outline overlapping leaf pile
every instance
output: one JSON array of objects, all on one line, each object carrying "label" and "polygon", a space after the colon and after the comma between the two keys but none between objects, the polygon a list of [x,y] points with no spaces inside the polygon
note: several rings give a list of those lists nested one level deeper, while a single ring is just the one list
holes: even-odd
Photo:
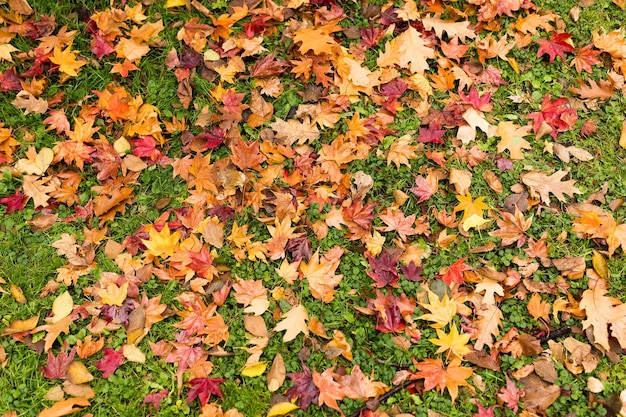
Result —
[{"label": "overlapping leaf pile", "polygon": [[[55,299],[51,311],[11,322],[2,332],[48,356],[41,371],[46,378],[63,381],[46,399],[55,401],[41,416],[65,415],[90,405],[93,378],[108,378],[127,362],[142,363],[153,358],[173,366],[178,390],[153,390],[143,401],[158,410],[163,399],[182,394],[206,416],[241,414],[233,408],[225,413],[215,400],[223,397],[224,376],[214,366],[245,354],[245,365],[234,373],[244,378],[267,378],[267,391],[277,393],[270,415],[329,407],[343,414],[345,399],[368,401],[357,413],[365,416],[399,414],[403,407],[379,408],[380,400],[403,388],[422,394],[434,390],[446,396],[471,398],[485,388],[481,369],[501,372],[491,401],[473,400],[475,415],[542,415],[565,390],[559,386],[555,365],[576,375],[592,373],[603,355],[616,362],[626,345],[626,304],[608,295],[610,276],[605,258],[624,255],[626,227],[611,214],[622,201],[604,202],[605,191],[585,199],[567,170],[528,169],[504,188],[500,178],[540,145],[564,162],[592,160],[588,150],[558,142],[564,132],[594,133],[595,122],[579,120],[579,109],[601,107],[602,101],[625,92],[626,37],[620,32],[596,31],[590,44],[576,44],[562,17],[526,1],[415,2],[411,0],[380,5],[322,0],[236,1],[218,12],[196,1],[122,5],[88,13],[78,31],[56,25],[54,16],[40,15],[23,0],[14,0],[2,12],[0,86],[16,108],[36,116],[58,139],[45,147],[31,131],[7,124],[0,128],[0,158],[5,174],[20,179],[20,188],[0,199],[7,215],[34,206],[33,230],[46,230],[58,221],[82,225],[83,234],[62,233],[52,244],[66,263],[41,293]],[[513,74],[528,69],[508,54],[528,48],[548,65],[571,65],[580,75],[580,85],[562,97],[545,96],[535,112],[529,110],[530,95],[513,95],[505,99],[522,113],[515,121],[495,115],[492,97],[508,87],[503,68]],[[162,215],[122,239],[111,238],[112,223],[128,216],[145,172],[157,170],[186,185],[187,193],[179,199],[155,202]],[[356,335],[339,323],[325,323],[323,313],[340,295],[343,305],[372,338],[387,337],[414,361],[383,382],[380,369],[391,369],[371,346],[355,344]],[[151,103],[129,81],[142,76],[142,64],[154,50],[176,84],[177,108],[163,108],[158,100]],[[110,65],[111,83],[78,102],[68,102],[65,92],[85,70]],[[550,256],[550,242],[569,233],[598,243],[594,256]],[[575,218],[572,230],[529,231],[541,210],[566,211]],[[515,298],[535,321],[532,328],[520,329],[505,321],[501,305]],[[170,304],[144,290],[147,283],[177,281],[178,296]],[[449,248],[485,241],[449,259],[442,269],[426,275],[425,268]],[[519,251],[508,267],[494,266],[484,254],[515,244]],[[235,273],[245,263],[270,266],[272,280]],[[388,171],[402,172],[412,183],[396,187],[384,181]],[[503,368],[502,357],[528,358],[521,369]],[[245,327],[247,345],[233,345],[231,329]],[[152,327],[166,320],[169,338],[153,339]],[[418,130],[402,132],[400,118],[420,119]],[[266,347],[278,340],[285,344],[282,353],[267,355]],[[558,276],[552,283],[534,279],[543,270]],[[603,80],[585,78],[605,62]],[[603,381],[589,377],[589,391],[598,393]],[[308,356],[322,352],[325,358],[312,368]],[[97,257],[108,257],[117,268],[102,268]],[[187,16],[167,26],[159,16]],[[563,321],[578,338],[556,330]],[[573,280],[587,282],[582,291],[571,289]],[[344,264],[357,257],[357,269]],[[477,192],[476,182],[489,185]],[[19,301],[19,287],[10,288]]]}]

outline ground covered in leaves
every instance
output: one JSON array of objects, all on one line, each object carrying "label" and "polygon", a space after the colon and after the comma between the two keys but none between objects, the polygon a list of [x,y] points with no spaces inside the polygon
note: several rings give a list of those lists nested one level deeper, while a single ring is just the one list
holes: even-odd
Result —
[{"label": "ground covered in leaves", "polygon": [[626,416],[626,369],[621,362],[626,344],[626,232],[624,198],[626,191],[626,35],[618,26],[625,18],[624,1],[534,2],[529,0],[413,1],[259,0],[66,2],[11,0],[0,3],[0,368],[0,412],[2,416],[125,415],[277,416],[281,415],[422,416]]}]

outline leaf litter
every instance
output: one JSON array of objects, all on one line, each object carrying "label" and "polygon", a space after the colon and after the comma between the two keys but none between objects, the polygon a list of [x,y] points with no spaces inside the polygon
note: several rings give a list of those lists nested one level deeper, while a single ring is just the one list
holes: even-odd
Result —
[{"label": "leaf litter", "polygon": [[[3,11],[0,85],[17,111],[58,134],[51,148],[35,141],[31,126],[0,125],[0,169],[21,185],[0,197],[6,215],[19,216],[27,207],[35,211],[34,234],[60,222],[84,225],[84,231],[50,242],[65,263],[40,294],[54,299],[51,311],[6,322],[2,333],[48,356],[40,370],[45,379],[64,380],[62,389],[45,397],[52,402],[39,416],[59,416],[89,409],[94,378],[109,378],[128,362],[143,364],[148,354],[176,368],[176,387],[149,391],[142,403],[159,411],[164,399],[182,392],[202,415],[242,416],[237,409],[222,410],[223,386],[229,383],[212,362],[249,354],[239,374],[246,379],[266,375],[265,391],[277,393],[266,409],[271,416],[322,407],[346,413],[345,398],[366,403],[351,415],[400,415],[401,408],[387,409],[383,400],[403,389],[422,395],[434,390],[454,401],[469,398],[479,416],[493,415],[497,408],[542,416],[565,391],[556,377],[555,364],[586,378],[591,403],[620,411],[599,398],[604,382],[592,375],[602,355],[617,363],[626,347],[626,304],[608,294],[611,279],[607,259],[624,256],[626,227],[613,213],[622,203],[613,199],[607,208],[577,199],[583,192],[569,170],[524,165],[518,182],[507,191],[499,177],[536,152],[539,139],[563,162],[594,160],[589,150],[560,143],[565,134],[578,131],[586,137],[597,128],[594,120],[578,120],[624,90],[624,34],[599,28],[588,45],[580,44],[563,17],[530,3],[473,1],[472,5],[405,2],[361,6],[362,22],[354,26],[354,6],[332,1],[235,1],[223,8],[173,0],[163,3],[163,13],[173,18],[185,10],[195,16],[168,26],[151,2],[122,4],[89,12],[76,32],[21,0],[14,0]],[[521,70],[512,53],[525,48],[543,65],[569,65],[579,74],[603,73],[604,79],[579,78],[569,91],[581,99],[546,95],[514,123],[494,113],[494,96],[509,85],[508,76]],[[410,353],[404,369],[383,369],[385,361],[365,363],[353,334],[312,314],[337,300],[374,339],[392,333],[396,348]],[[111,233],[113,222],[125,220],[138,200],[144,172],[170,172],[187,187],[176,207],[168,199],[157,202],[158,215],[122,238]],[[545,234],[538,239],[530,231],[544,209],[574,216],[570,233],[597,245],[590,269],[585,257],[550,257]],[[150,103],[126,81],[143,72],[152,52],[164,56],[164,74],[174,81],[177,103]],[[109,84],[76,102],[67,102],[65,87],[101,66],[111,66]],[[394,188],[378,173],[352,169],[378,163],[387,172],[409,172],[413,180]],[[244,263],[271,266],[279,279],[272,281],[231,273]],[[518,329],[503,313],[503,306],[511,299],[522,306],[533,326]],[[474,256],[514,245],[523,254],[500,266]],[[161,294],[148,298],[144,285],[177,281],[175,302],[162,302]],[[484,243],[457,257],[444,257],[438,272],[425,273],[435,257],[472,240]],[[483,368],[502,373],[489,399],[478,400]],[[342,266],[357,257],[366,274],[352,278]],[[536,274],[554,267],[561,273],[555,283],[540,282]],[[232,346],[232,329],[246,329],[247,346]],[[28,302],[19,285],[11,283],[9,292],[17,304]],[[528,359],[522,368],[501,368],[505,357]],[[152,328],[164,322],[170,336],[155,341]],[[418,123],[409,132],[397,128],[407,114]],[[269,342],[285,344],[282,354],[266,355]],[[96,257],[105,256],[117,267],[101,269]],[[324,353],[324,360],[307,364],[312,351]],[[528,99],[521,95],[509,95],[512,107]],[[111,331],[125,332],[124,339],[112,344]],[[487,181],[491,191],[478,187],[479,177]],[[368,276],[366,285],[345,288]],[[166,34],[175,32],[175,43],[167,43]]]}]

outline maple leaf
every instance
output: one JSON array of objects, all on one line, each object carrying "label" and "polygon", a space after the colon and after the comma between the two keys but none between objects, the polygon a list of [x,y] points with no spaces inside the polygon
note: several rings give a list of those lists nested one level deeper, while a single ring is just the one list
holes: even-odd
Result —
[{"label": "maple leaf", "polygon": [[410,144],[414,140],[409,135],[405,135],[393,142],[387,154],[387,165],[389,165],[393,162],[399,170],[401,164],[402,165],[410,166],[409,160],[418,158],[418,156],[415,152],[419,149],[419,146]]},{"label": "maple leaf", "polygon": [[533,216],[531,216],[527,219],[525,219],[523,214],[515,205],[515,215],[504,211],[500,212],[502,219],[496,219],[497,225],[501,228],[488,234],[502,239],[501,246],[507,246],[517,242],[517,248],[522,247],[526,241],[526,237],[524,233],[529,229],[532,223]]},{"label": "maple leaf", "polygon": [[385,248],[382,253],[376,258],[374,258],[368,254],[366,254],[366,258],[368,261],[372,270],[366,271],[367,275],[371,277],[375,282],[376,287],[381,288],[387,285],[394,287],[396,287],[399,280],[397,269],[399,254],[398,252]]},{"label": "maple leaf", "polygon": [[78,76],[78,70],[88,62],[84,61],[76,61],[76,52],[71,50],[71,45],[69,45],[63,51],[58,47],[54,48],[53,54],[49,60],[55,64],[59,65],[59,71],[60,71],[70,76]]},{"label": "maple leaf", "polygon": [[169,391],[166,389],[162,389],[161,391],[154,393],[149,394],[145,396],[142,402],[142,404],[152,404],[158,412],[160,408],[160,404],[161,400],[165,398],[169,395]]},{"label": "maple leaf", "polygon": [[502,137],[501,141],[497,145],[497,150],[500,154],[505,150],[509,150],[511,159],[518,160],[524,159],[524,156],[522,152],[523,149],[532,149],[530,143],[522,138],[530,133],[530,126],[525,126],[521,127],[509,121],[498,123],[498,126],[494,136]]},{"label": "maple leaf", "polygon": [[555,140],[558,132],[563,132],[568,130],[577,122],[577,115],[576,110],[571,108],[567,103],[567,98],[562,98],[551,101],[550,95],[546,95],[543,100],[541,106],[541,111],[530,113],[527,117],[534,121],[533,129],[536,134],[540,132],[544,123],[553,130],[549,132]]},{"label": "maple leaf", "polygon": [[535,170],[521,175],[522,182],[529,187],[532,196],[541,196],[541,201],[545,204],[550,204],[550,199],[549,194],[552,193],[559,201],[566,202],[565,195],[572,197],[575,194],[581,194],[582,192],[574,186],[575,180],[562,181],[562,178],[570,172],[560,170],[549,176],[546,174]]},{"label": "maple leaf", "polygon": [[227,380],[226,379],[220,378],[196,378],[188,381],[188,384],[192,386],[188,394],[187,403],[190,404],[196,397],[201,401],[202,406],[206,405],[212,394],[216,395],[221,398],[223,397],[219,384]]},{"label": "maple leaf", "polygon": [[313,382],[311,370],[307,366],[303,364],[303,372],[290,373],[288,377],[294,382],[294,386],[288,389],[285,395],[290,398],[298,398],[298,406],[305,411],[311,404],[318,404],[318,398],[320,391],[318,387]]},{"label": "maple leaf", "polygon": [[430,170],[428,174],[425,178],[421,176],[415,176],[416,187],[409,188],[409,192],[410,191],[420,198],[416,203],[421,203],[430,199],[438,190],[438,184],[439,180],[435,174]]},{"label": "maple leaf", "polygon": [[579,74],[584,70],[589,73],[592,73],[592,65],[602,64],[600,60],[594,58],[602,52],[597,50],[592,50],[594,44],[589,44],[584,47],[576,49],[576,56],[571,60],[570,66],[574,66]]},{"label": "maple leaf", "polygon": [[407,298],[404,293],[399,297],[392,295],[386,295],[376,289],[377,298],[368,300],[367,307],[373,309],[377,314],[377,324],[376,329],[384,333],[397,332],[403,331],[406,327],[406,322],[404,318],[413,314],[415,309],[415,304],[413,300]]},{"label": "maple leaf", "polygon": [[626,304],[622,304],[617,298],[605,296],[608,292],[604,283],[599,281],[593,288],[584,291],[579,305],[580,309],[585,311],[586,318],[583,322],[583,330],[592,329],[594,342],[608,351],[611,350],[609,342],[609,328],[611,328],[611,335],[616,337],[622,348],[626,347]]},{"label": "maple leaf", "polygon": [[418,319],[427,320],[435,323],[430,326],[436,329],[442,328],[449,324],[457,313],[457,303],[449,297],[446,292],[441,298],[429,289],[427,289],[428,303],[419,303],[419,305],[431,312],[418,317]]},{"label": "maple leaf", "polygon": [[442,281],[449,286],[454,282],[461,285],[464,281],[463,272],[472,269],[469,265],[465,264],[464,262],[466,258],[460,258],[447,268],[444,268],[441,277]]},{"label": "maple leaf", "polygon": [[386,43],[385,48],[385,52],[380,54],[377,60],[377,64],[381,67],[388,67],[398,65],[403,68],[408,68],[413,74],[423,74],[429,67],[427,59],[435,59],[435,50],[427,45],[427,42],[421,37],[419,32],[410,25],[402,34]]},{"label": "maple leaf", "polygon": [[333,300],[335,291],[334,288],[343,280],[343,275],[334,273],[339,265],[340,258],[344,250],[336,246],[320,258],[318,250],[312,255],[308,263],[301,262],[299,268],[302,275],[306,277],[312,296],[324,302],[329,302]]},{"label": "maple leaf", "polygon": [[25,206],[27,202],[29,197],[23,193],[18,191],[11,195],[1,198],[0,199],[0,204],[6,205],[7,207],[5,214],[10,214],[16,211],[21,211]]},{"label": "maple leaf", "polygon": [[318,400],[318,406],[326,405],[340,412],[343,417],[344,415],[343,411],[338,407],[337,401],[343,400],[345,397],[341,386],[334,379],[334,368],[330,368],[323,371],[325,372],[319,373],[313,370],[312,379],[313,384],[319,389]]},{"label": "maple leaf", "polygon": [[301,333],[308,335],[309,331],[306,321],[309,319],[307,311],[303,305],[300,304],[295,306],[290,310],[282,315],[283,320],[275,326],[274,331],[286,331],[283,337],[283,342],[288,342],[296,338],[297,335]]},{"label": "maple leaf", "polygon": [[477,414],[473,414],[473,416],[471,417],[495,417],[495,409],[496,405],[493,405],[487,408],[480,403],[477,403],[478,408],[479,412]]},{"label": "maple leaf", "polygon": [[94,55],[95,55],[98,60],[101,60],[105,56],[112,54],[115,50],[112,43],[108,40],[101,36],[97,33],[95,33],[90,43],[90,47],[89,48]]},{"label": "maple leaf", "polygon": [[388,387],[381,382],[373,381],[365,375],[363,373],[359,365],[355,365],[352,369],[349,375],[335,375],[335,379],[342,387],[343,392],[346,398],[355,399],[362,399],[378,397],[388,391]]},{"label": "maple leaf", "polygon": [[435,353],[442,353],[447,351],[446,360],[449,361],[450,357],[462,359],[464,355],[469,354],[472,350],[468,345],[471,335],[463,333],[459,334],[455,325],[451,325],[451,333],[447,334],[439,329],[435,329],[438,337],[429,339],[430,342],[440,347]]},{"label": "maple leaf", "polygon": [[418,130],[418,136],[417,141],[423,143],[429,143],[442,144],[443,142],[442,138],[446,132],[446,130],[442,129],[440,125],[433,121],[429,124],[427,128],[420,127]]},{"label": "maple leaf", "polygon": [[564,63],[565,61],[564,53],[569,52],[573,52],[577,49],[566,41],[571,37],[571,34],[565,33],[560,33],[552,32],[550,40],[542,39],[537,40],[537,43],[539,43],[540,47],[537,53],[537,58],[545,54],[549,55],[549,63],[552,64],[556,56],[559,56]]},{"label": "maple leaf", "polygon": [[399,209],[392,209],[388,208],[385,213],[379,214],[379,218],[388,226],[386,227],[377,228],[381,231],[385,232],[392,231],[396,231],[402,241],[406,241],[407,236],[409,236],[417,234],[417,230],[413,226],[416,219],[416,214],[412,214],[408,216],[404,216],[404,213]]},{"label": "maple leaf", "polygon": [[51,351],[48,351],[48,356],[45,367],[40,367],[39,369],[42,373],[44,377],[51,379],[65,379],[66,377],[68,365],[73,362],[76,351],[76,346],[68,352],[67,351],[61,352],[56,356],[53,355]]},{"label": "maple leaf", "polygon": [[181,235],[179,231],[171,233],[168,224],[165,224],[161,230],[157,231],[156,227],[152,226],[149,229],[150,240],[141,240],[147,249],[146,253],[156,257],[169,257],[173,256]]},{"label": "maple leaf", "polygon": [[95,365],[97,369],[103,372],[102,378],[107,378],[113,374],[118,367],[122,365],[125,359],[121,348],[117,351],[111,348],[103,348],[103,358],[97,361]]},{"label": "maple leaf", "polygon": [[401,264],[400,267],[402,273],[407,280],[415,282],[420,281],[423,279],[421,275],[423,271],[423,266],[418,266],[411,260],[408,265]]},{"label": "maple leaf", "polygon": [[267,290],[263,285],[262,280],[245,280],[239,279],[237,283],[233,285],[233,289],[235,292],[234,297],[238,303],[243,304],[245,308],[243,312],[252,313],[258,316],[264,313],[269,306],[269,301],[267,297]]},{"label": "maple leaf", "polygon": [[513,410],[513,412],[517,413],[519,406],[519,402],[521,398],[524,394],[524,390],[520,391],[517,387],[514,381],[506,375],[506,379],[507,383],[505,387],[500,388],[497,397],[506,404],[507,408]]},{"label": "maple leaf", "polygon": [[424,388],[427,392],[436,387],[442,393],[447,388],[449,392],[453,403],[458,395],[458,388],[461,386],[469,386],[467,380],[473,373],[473,369],[461,366],[461,359],[457,358],[453,359],[447,367],[444,367],[443,363],[440,358],[434,359],[427,358],[420,362],[413,361],[417,370],[411,377],[411,379],[424,379]]}]

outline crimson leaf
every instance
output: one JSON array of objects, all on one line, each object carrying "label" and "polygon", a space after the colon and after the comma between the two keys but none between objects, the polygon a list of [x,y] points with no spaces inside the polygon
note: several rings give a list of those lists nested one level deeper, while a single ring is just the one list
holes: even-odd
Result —
[{"label": "crimson leaf", "polygon": [[294,386],[289,389],[286,394],[288,398],[298,398],[298,405],[301,409],[306,410],[310,404],[318,404],[319,388],[313,383],[311,370],[307,366],[302,364],[304,372],[294,373],[289,374],[288,377],[294,382]]},{"label": "crimson leaf", "polygon": [[26,203],[28,200],[27,196],[21,192],[17,192],[14,194],[0,199],[0,204],[3,204],[7,206],[6,214],[9,214],[15,211],[20,211],[24,208]]},{"label": "crimson leaf", "polygon": [[376,287],[381,288],[387,285],[394,287],[396,287],[399,279],[397,269],[399,253],[391,250],[386,249],[376,258],[374,258],[368,254],[366,256],[372,270],[366,271],[367,275],[371,277],[376,283]]},{"label": "crimson leaf", "polygon": [[576,50],[573,46],[566,42],[571,36],[571,34],[565,33],[559,33],[553,32],[551,36],[550,40],[542,39],[536,41],[541,45],[537,53],[537,58],[545,54],[549,55],[549,63],[553,62],[556,56],[559,56],[565,62],[564,53],[567,52],[572,52]]},{"label": "crimson leaf", "polygon": [[51,379],[65,379],[68,365],[73,362],[76,350],[76,346],[69,352],[61,352],[55,357],[49,349],[48,354],[47,362],[45,367],[40,367],[40,370],[45,377]]},{"label": "crimson leaf", "polygon": [[124,362],[124,358],[121,347],[118,352],[111,348],[104,348],[103,351],[104,357],[95,363],[97,369],[103,372],[103,378],[107,378],[114,373],[117,368]]},{"label": "crimson leaf", "polygon": [[192,387],[189,392],[187,402],[189,405],[196,397],[201,401],[202,406],[206,405],[212,394],[214,394],[223,399],[223,395],[218,385],[227,379],[219,378],[194,378],[188,382]]},{"label": "crimson leaf", "polygon": [[143,404],[153,404],[157,411],[160,409],[160,402],[161,400],[169,395],[169,391],[165,389],[164,389],[156,393],[153,393],[146,395],[142,403]]}]

